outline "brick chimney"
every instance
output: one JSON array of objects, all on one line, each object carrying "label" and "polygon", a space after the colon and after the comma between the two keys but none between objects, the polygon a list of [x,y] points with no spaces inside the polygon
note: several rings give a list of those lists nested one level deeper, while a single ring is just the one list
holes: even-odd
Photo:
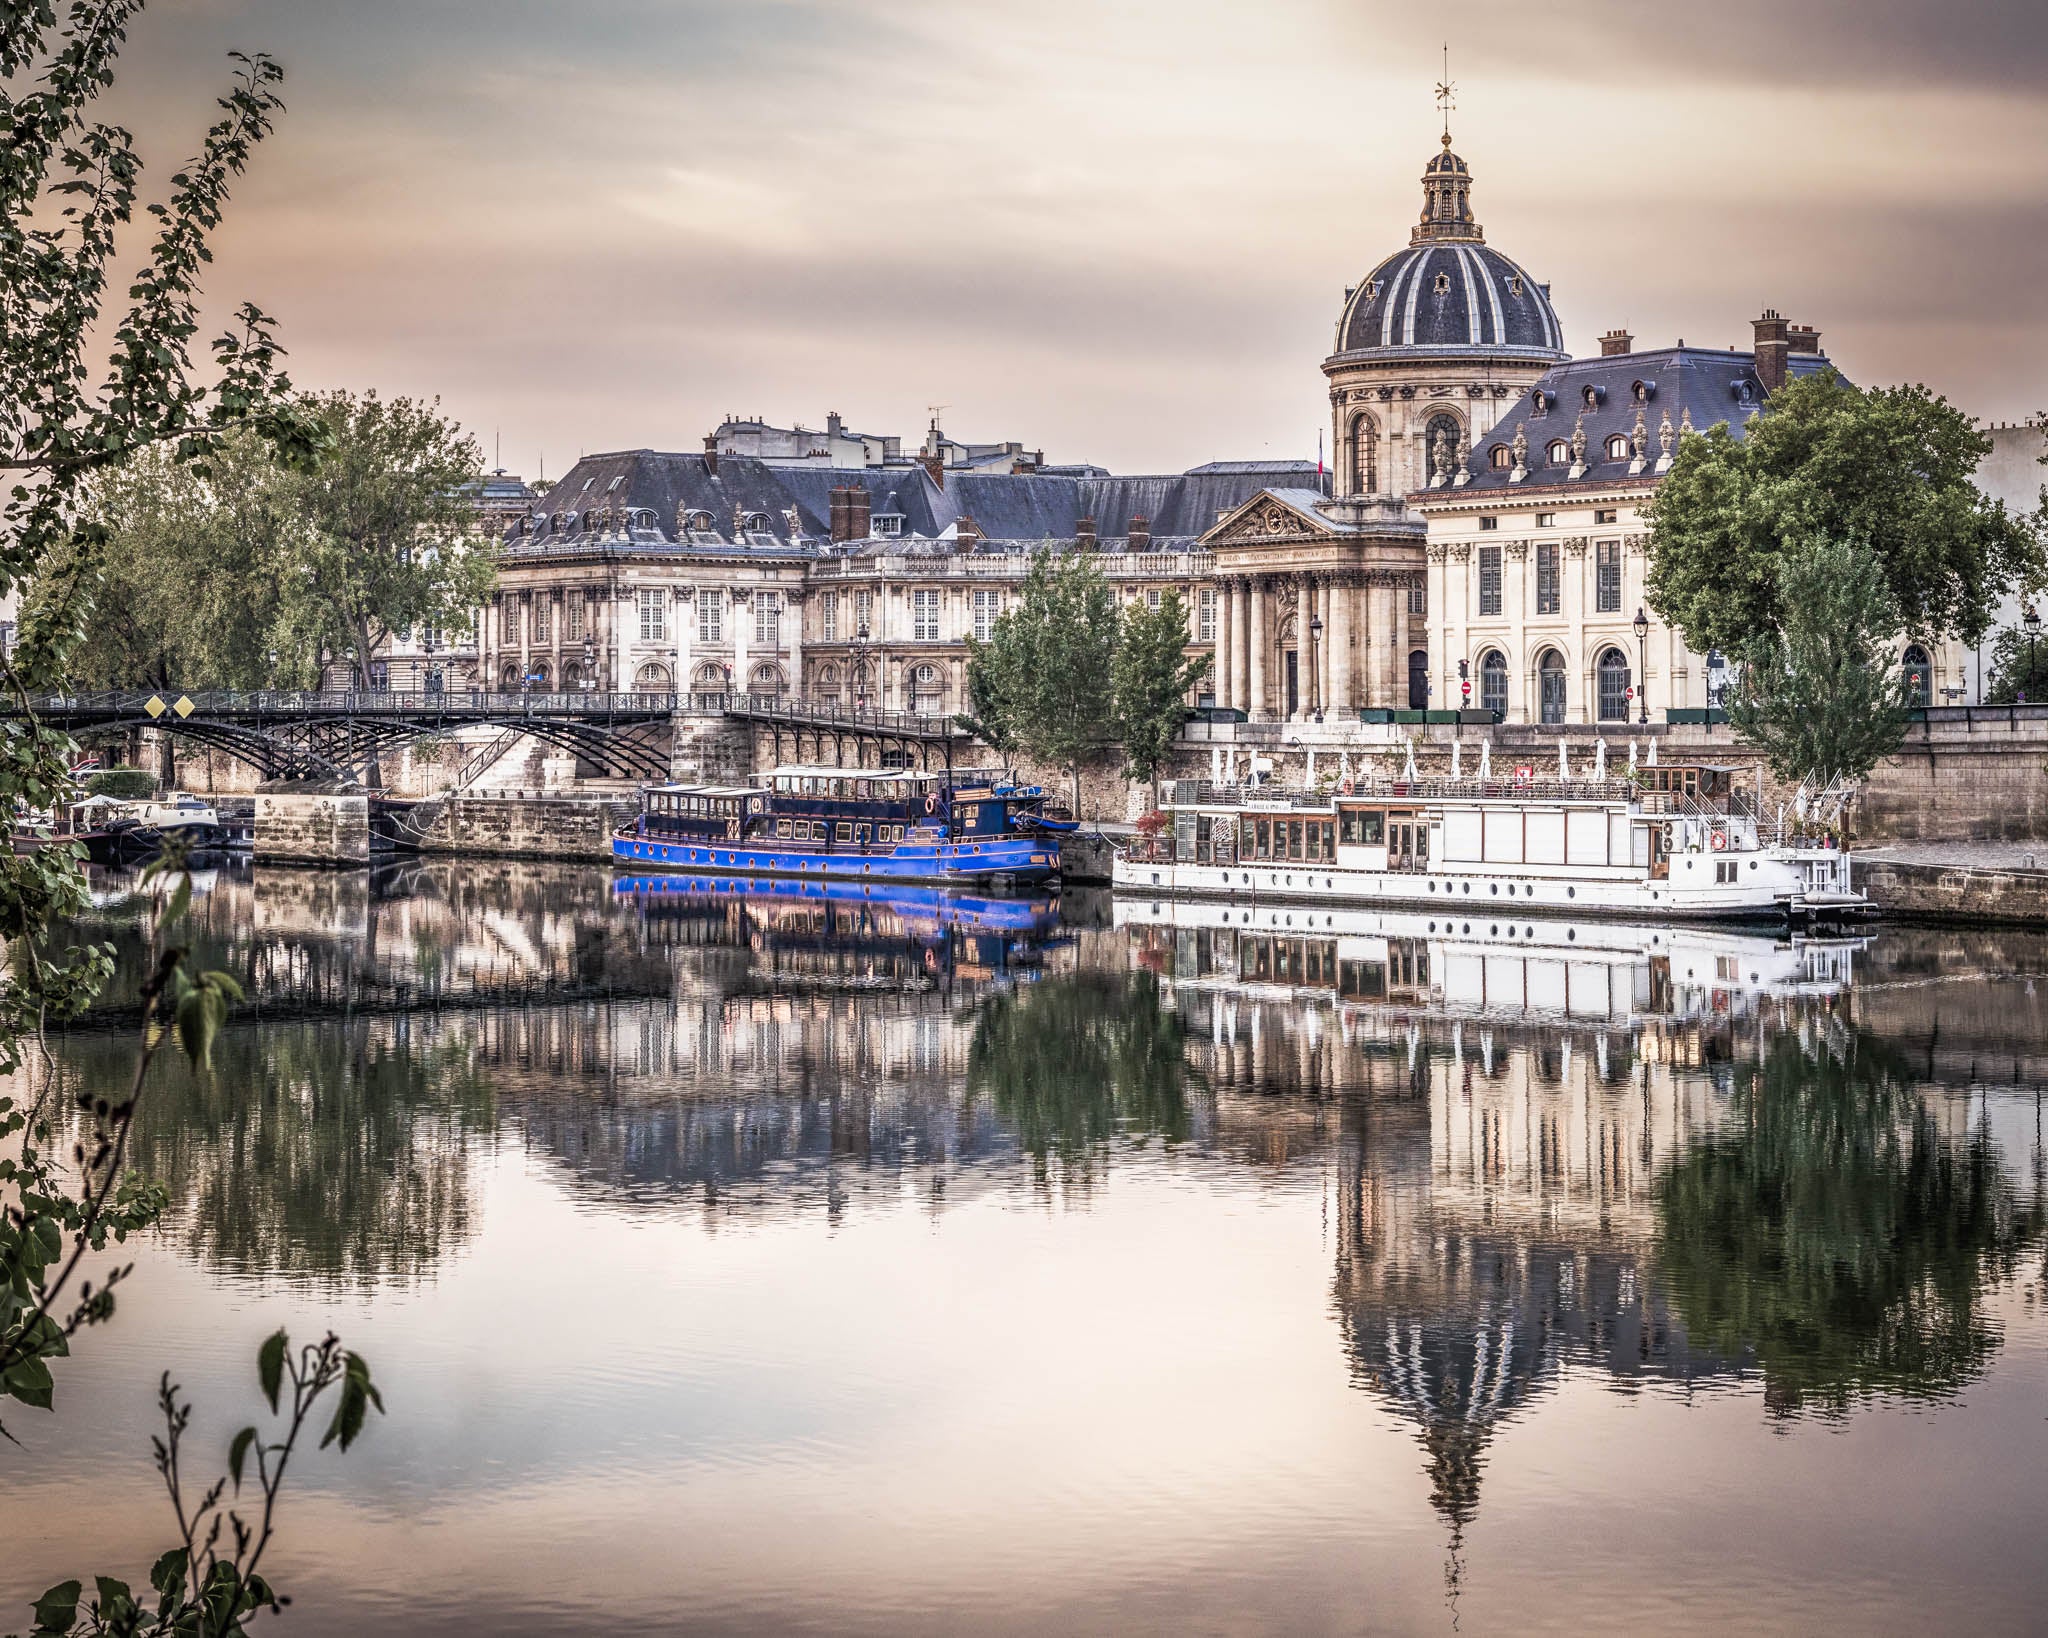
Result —
[{"label": "brick chimney", "polygon": [[872,496],[864,486],[850,486],[847,494],[848,508],[847,526],[849,540],[866,540],[871,532]]},{"label": "brick chimney", "polygon": [[1604,334],[1600,339],[1600,348],[1601,356],[1618,356],[1627,355],[1632,352],[1633,336],[1624,329],[1615,329]]},{"label": "brick chimney", "polygon": [[834,486],[829,493],[829,539],[834,542],[844,542],[852,538],[850,531],[851,503],[850,499],[852,491],[848,486]]},{"label": "brick chimney", "polygon": [[1774,393],[1784,386],[1788,374],[1789,333],[1787,323],[1777,311],[1767,309],[1753,324],[1755,338],[1754,347],[1755,373],[1760,384],[1767,393]]},{"label": "brick chimney", "polygon": [[1076,519],[1074,532],[1077,549],[1091,551],[1095,549],[1097,542],[1096,521],[1091,515]]},{"label": "brick chimney", "polygon": [[977,524],[970,518],[963,517],[957,520],[955,535],[956,550],[963,552],[972,551],[984,537]]},{"label": "brick chimney", "polygon": [[703,440],[704,462],[707,474],[715,478],[718,474],[719,454],[717,444],[717,434],[707,434]]},{"label": "brick chimney", "polygon": [[1788,349],[1791,354],[1819,356],[1821,352],[1819,332],[1812,326],[1793,324],[1788,329]]},{"label": "brick chimney", "polygon": [[945,466],[943,454],[934,452],[926,452],[919,455],[918,460],[934,485],[942,491],[945,487]]},{"label": "brick chimney", "polygon": [[1142,515],[1134,515],[1129,520],[1127,532],[1127,541],[1128,549],[1133,552],[1142,552],[1151,550],[1151,529],[1149,519]]}]

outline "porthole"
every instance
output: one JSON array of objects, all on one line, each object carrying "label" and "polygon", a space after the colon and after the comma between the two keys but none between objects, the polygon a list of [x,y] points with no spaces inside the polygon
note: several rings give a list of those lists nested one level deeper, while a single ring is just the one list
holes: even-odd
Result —
[{"label": "porthole", "polygon": [[1498,896],[1499,890],[1499,883],[1490,884],[1490,891],[1494,896]]},{"label": "porthole", "polygon": [[1576,935],[1575,929],[1567,929],[1567,937],[1568,941],[1575,941]]},{"label": "porthole", "polygon": [[1568,885],[1567,890],[1567,894],[1568,898],[1575,897],[1575,887]]},{"label": "porthole", "polygon": [[1462,934],[1469,935],[1471,931],[1471,924],[1465,923],[1462,927]]},{"label": "porthole", "polygon": [[1497,923],[1491,925],[1489,929],[1489,936],[1499,937],[1499,926]]},{"label": "porthole", "polygon": [[1535,888],[1533,884],[1527,884],[1525,887],[1525,896],[1533,898],[1535,894]]},{"label": "porthole", "polygon": [[1748,867],[1751,871],[1755,871],[1758,867],[1758,861],[1752,859],[1749,863]]},{"label": "porthole", "polygon": [[1463,884],[1463,891],[1468,895],[1471,893],[1472,885],[1469,881]]},{"label": "porthole", "polygon": [[1433,934],[1437,931],[1437,923],[1432,919],[1428,924],[1428,931]]},{"label": "porthole", "polygon": [[1429,891],[1434,892],[1437,890],[1437,885],[1433,880],[1428,884],[1429,888]]}]

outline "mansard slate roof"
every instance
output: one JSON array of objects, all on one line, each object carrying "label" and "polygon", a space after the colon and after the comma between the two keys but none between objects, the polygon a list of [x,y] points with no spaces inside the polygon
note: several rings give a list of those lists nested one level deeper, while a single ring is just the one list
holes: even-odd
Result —
[{"label": "mansard slate roof", "polygon": [[[1671,422],[1670,452],[1674,455],[1689,416],[1692,430],[1702,433],[1724,421],[1739,438],[1750,415],[1764,408],[1767,396],[1756,374],[1754,353],[1679,347],[1574,360],[1550,371],[1506,411],[1490,433],[1468,452],[1469,482],[1457,488],[1431,488],[1415,493],[1418,503],[1488,492],[1510,494],[1564,487],[1639,485],[1658,472],[1664,418]],[[1644,420],[1646,467],[1631,473],[1632,453],[1612,460],[1605,450],[1610,437],[1632,437],[1639,409]],[[1527,433],[1527,476],[1512,483],[1512,467],[1492,466],[1492,448],[1512,445],[1518,426]],[[1549,445],[1572,442],[1583,411],[1585,472],[1570,479],[1570,455],[1562,465],[1550,462]],[[1793,353],[1788,360],[1788,374],[1797,377],[1834,367],[1823,353]]]},{"label": "mansard slate roof", "polygon": [[1349,296],[1337,328],[1336,354],[1407,349],[1434,354],[1479,349],[1489,352],[1514,351],[1563,358],[1562,332],[1546,288],[1507,257],[1482,242],[1449,242],[1412,245],[1383,260]]},{"label": "mansard slate roof", "polygon": [[[1097,537],[1108,545],[1126,536],[1132,517],[1148,519],[1154,550],[1186,549],[1226,512],[1277,479],[1314,482],[1315,467],[1305,463],[1216,463],[1186,474],[1114,477],[1086,467],[1075,474],[950,472],[939,486],[921,465],[873,468],[796,467],[722,454],[713,467],[702,454],[641,450],[585,456],[539,499],[527,529],[508,531],[507,550],[533,554],[608,543],[612,549],[791,555],[850,549],[901,552],[952,534],[964,520],[980,531],[983,550],[1024,549],[1043,541],[1071,541],[1080,518],[1094,519]],[[900,537],[836,544],[829,540],[832,490],[851,486],[867,490],[872,516],[901,515]],[[678,517],[693,512],[707,514],[720,544],[679,539]],[[739,541],[738,519],[756,513],[766,524],[753,540]]]}]

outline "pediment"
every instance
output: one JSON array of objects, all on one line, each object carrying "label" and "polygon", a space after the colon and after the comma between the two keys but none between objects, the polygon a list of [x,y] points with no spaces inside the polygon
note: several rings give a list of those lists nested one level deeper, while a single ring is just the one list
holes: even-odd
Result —
[{"label": "pediment", "polygon": [[1200,544],[1205,550],[1228,546],[1335,539],[1340,532],[1308,502],[1263,489],[1229,512],[1201,538]]}]

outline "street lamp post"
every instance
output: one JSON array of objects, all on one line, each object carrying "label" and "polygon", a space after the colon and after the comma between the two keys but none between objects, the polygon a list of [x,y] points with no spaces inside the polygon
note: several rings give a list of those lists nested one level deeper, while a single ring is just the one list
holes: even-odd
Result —
[{"label": "street lamp post", "polygon": [[[2023,607],[2022,622],[2026,629],[2028,641],[2028,657],[2026,683],[2031,686],[2035,672],[2036,643],[2042,618],[2033,604],[2029,603]],[[2024,703],[2028,694],[2025,687],[2018,691],[2018,700]]]},{"label": "street lamp post", "polygon": [[582,644],[583,655],[582,678],[582,686],[585,693],[593,692],[596,649],[594,634],[586,631]]},{"label": "street lamp post", "polygon": [[1645,612],[1640,605],[1633,623],[1638,642],[1641,673],[1637,680],[1637,693],[1639,705],[1639,725],[1648,726],[1646,674],[1647,670],[1647,640],[1649,621]]},{"label": "street lamp post", "polygon": [[1319,649],[1324,626],[1321,616],[1312,616],[1308,623],[1309,644],[1309,692],[1311,713],[1316,721],[1322,721],[1322,703],[1320,689]]}]

